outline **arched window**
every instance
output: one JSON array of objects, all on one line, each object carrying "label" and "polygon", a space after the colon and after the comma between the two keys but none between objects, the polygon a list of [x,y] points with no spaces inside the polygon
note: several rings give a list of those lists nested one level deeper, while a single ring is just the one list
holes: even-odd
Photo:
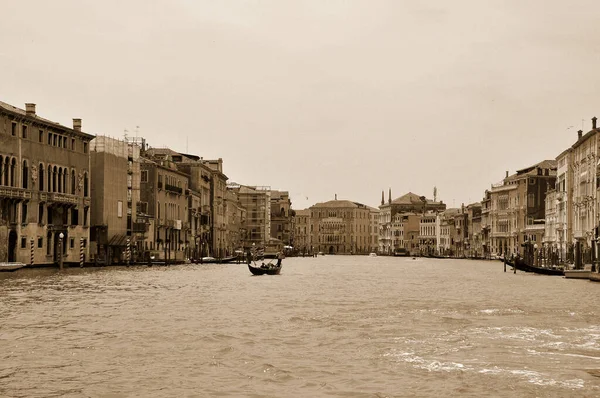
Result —
[{"label": "arched window", "polygon": [[44,186],[45,172],[44,174],[45,169],[42,163],[40,163],[39,166],[39,173],[38,177],[39,185],[39,191],[43,191],[44,190]]},{"label": "arched window", "polygon": [[26,160],[23,160],[22,180],[22,186],[25,190],[26,189],[28,188],[28,165]]},{"label": "arched window", "polygon": [[84,174],[84,197],[88,197],[88,188],[89,190],[88,183],[88,175],[86,171]]},{"label": "arched window", "polygon": [[10,169],[10,186],[16,187],[17,184],[16,179],[16,159],[14,158],[13,157],[11,162]]},{"label": "arched window", "polygon": [[71,170],[71,192],[74,196],[76,193],[76,185],[75,170]]},{"label": "arched window", "polygon": [[4,165],[3,163],[4,171],[4,184],[5,186],[9,186],[9,167],[10,158],[7,156],[4,160]]},{"label": "arched window", "polygon": [[57,179],[57,192],[62,192],[62,186],[63,172],[61,167],[58,168]]},{"label": "arched window", "polygon": [[47,190],[48,192],[52,192],[52,169],[51,165],[48,165],[47,170]]},{"label": "arched window", "polygon": [[63,193],[67,193],[67,189],[68,183],[67,184],[68,178],[68,170],[65,168],[63,171],[63,178],[62,191]]},{"label": "arched window", "polygon": [[1,154],[0,157],[0,185],[4,185],[4,158]]},{"label": "arched window", "polygon": [[57,168],[55,165],[52,170],[52,192],[57,192]]}]

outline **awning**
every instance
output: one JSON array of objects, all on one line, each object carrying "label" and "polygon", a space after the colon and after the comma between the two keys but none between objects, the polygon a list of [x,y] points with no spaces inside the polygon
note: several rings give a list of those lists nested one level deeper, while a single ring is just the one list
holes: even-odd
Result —
[{"label": "awning", "polygon": [[110,239],[107,244],[109,246],[126,246],[127,242],[127,235],[117,234],[110,238]]}]

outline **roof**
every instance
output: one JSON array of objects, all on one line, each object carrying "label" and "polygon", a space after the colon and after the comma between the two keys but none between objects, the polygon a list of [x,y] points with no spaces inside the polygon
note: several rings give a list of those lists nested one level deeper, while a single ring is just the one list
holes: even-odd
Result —
[{"label": "roof", "polygon": [[433,200],[429,199],[428,199],[423,196],[418,195],[411,192],[408,192],[408,193],[392,201],[392,204],[404,204],[408,205],[413,204],[422,204],[423,202],[420,198],[424,198],[427,204],[442,204],[439,202],[434,202]]},{"label": "roof", "polygon": [[0,102],[0,108],[1,108],[9,112],[15,113],[32,121],[41,122],[50,125],[52,125],[64,130],[67,130],[76,134],[84,136],[88,138],[92,139],[96,136],[62,125],[58,123],[41,117],[36,114],[32,115],[28,115],[25,110],[22,109],[1,101]]},{"label": "roof", "polygon": [[557,168],[557,161],[553,159],[551,160],[544,160],[538,163],[520,170],[517,170],[517,174],[521,174],[528,173],[534,169],[538,168],[555,169]]},{"label": "roof", "polygon": [[358,202],[354,202],[347,200],[330,200],[332,201],[318,203],[310,207],[320,207],[341,208],[366,208],[368,207]]},{"label": "roof", "polygon": [[599,129],[592,129],[575,142],[572,147],[574,149],[581,145],[591,137],[600,131]]}]

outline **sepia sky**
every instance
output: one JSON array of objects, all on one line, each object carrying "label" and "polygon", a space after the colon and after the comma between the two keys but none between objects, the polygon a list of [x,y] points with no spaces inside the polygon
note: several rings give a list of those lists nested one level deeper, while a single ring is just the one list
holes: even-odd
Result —
[{"label": "sepia sky", "polygon": [[575,141],[578,129],[590,130],[592,117],[600,115],[600,1],[461,1],[341,0],[153,1],[147,0],[101,1],[90,0],[18,1],[0,0],[0,100],[22,108],[25,102],[36,102],[38,115],[71,127],[71,118],[83,118],[83,131],[122,138],[124,134],[144,136],[150,145],[224,160],[224,171],[230,181],[290,191],[294,208],[300,209],[335,197],[378,207],[382,191],[391,188],[393,199],[409,191],[432,198],[435,185],[439,198],[450,206],[482,200],[484,190],[510,172],[545,159],[553,159]]}]

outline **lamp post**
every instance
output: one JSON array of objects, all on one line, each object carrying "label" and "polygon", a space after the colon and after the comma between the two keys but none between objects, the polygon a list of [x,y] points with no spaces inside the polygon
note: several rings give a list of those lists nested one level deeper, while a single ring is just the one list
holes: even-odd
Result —
[{"label": "lamp post", "polygon": [[538,246],[536,242],[534,245],[534,261],[533,265],[535,266],[539,266],[539,261]]},{"label": "lamp post", "polygon": [[61,233],[59,233],[58,252],[59,260],[59,269],[62,270],[63,268],[63,257],[62,252],[63,252],[62,248],[64,235],[61,231]]}]

